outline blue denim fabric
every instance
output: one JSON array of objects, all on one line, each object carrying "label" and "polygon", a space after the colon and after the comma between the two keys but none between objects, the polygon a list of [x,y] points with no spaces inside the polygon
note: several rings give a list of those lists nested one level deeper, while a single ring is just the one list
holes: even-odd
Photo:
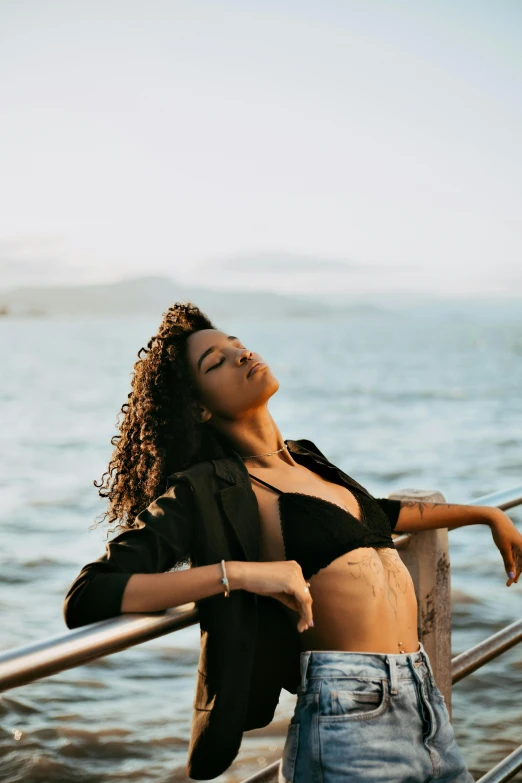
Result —
[{"label": "blue denim fabric", "polygon": [[279,771],[279,783],[417,783],[432,781],[443,783],[475,783],[456,741],[443,695],[437,687],[427,653],[421,642],[417,652],[396,654],[341,651],[302,651],[300,657],[301,679],[294,713],[289,724]]}]

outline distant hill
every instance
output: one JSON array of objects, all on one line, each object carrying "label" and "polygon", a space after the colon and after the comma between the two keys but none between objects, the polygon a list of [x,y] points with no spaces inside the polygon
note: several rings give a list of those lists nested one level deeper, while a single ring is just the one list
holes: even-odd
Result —
[{"label": "distant hill", "polygon": [[109,283],[55,286],[21,287],[0,291],[0,315],[8,316],[33,315],[113,315],[117,316],[140,315],[159,315],[176,301],[191,301],[203,310],[212,320],[227,315],[259,317],[319,317],[334,316],[345,313],[368,315],[371,310],[378,312],[380,308],[367,304],[339,303],[329,304],[325,298],[311,303],[310,297],[287,296],[265,291],[221,291],[207,288],[181,285],[170,278],[161,276],[147,276]]}]

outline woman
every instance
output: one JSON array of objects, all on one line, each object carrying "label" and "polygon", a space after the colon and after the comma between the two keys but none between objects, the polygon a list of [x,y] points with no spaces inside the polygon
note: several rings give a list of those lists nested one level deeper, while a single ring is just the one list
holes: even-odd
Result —
[{"label": "woman", "polygon": [[[473,780],[457,746],[442,695],[436,685],[428,657],[417,637],[417,607],[412,581],[394,546],[391,532],[488,523],[510,576],[506,584],[518,581],[521,566],[522,536],[502,510],[484,507],[378,499],[330,462],[311,441],[284,441],[266,405],[280,385],[267,364],[236,337],[218,330],[196,306],[178,303],[171,307],[137,363],[110,465],[99,495],[109,498],[109,521],[120,520],[121,533],[107,545],[107,553],[84,567],[69,589],[64,604],[65,622],[72,628],[122,613],[157,611],[195,601],[199,609],[202,638],[187,774],[194,779],[211,779],[225,770],[238,752],[243,731],[269,723],[282,686],[297,694],[297,704],[289,726],[280,768],[280,781],[355,781],[418,782],[433,779],[463,783]],[[189,561],[190,569],[167,571]]]}]

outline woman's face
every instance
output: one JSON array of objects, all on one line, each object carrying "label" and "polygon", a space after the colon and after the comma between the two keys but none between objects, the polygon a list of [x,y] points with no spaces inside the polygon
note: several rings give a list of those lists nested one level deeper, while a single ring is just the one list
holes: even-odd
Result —
[{"label": "woman's face", "polygon": [[[205,329],[192,333],[187,340],[187,353],[190,371],[199,393],[199,399],[205,410],[205,418],[211,418],[209,414],[226,419],[236,419],[264,404],[279,389],[279,383],[259,354],[250,350],[244,346],[240,339],[215,329]],[[257,361],[261,363],[257,368],[253,368]]]}]

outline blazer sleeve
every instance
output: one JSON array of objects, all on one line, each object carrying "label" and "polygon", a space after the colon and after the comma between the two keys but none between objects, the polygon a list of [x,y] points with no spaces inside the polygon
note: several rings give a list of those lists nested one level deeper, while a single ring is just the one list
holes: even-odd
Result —
[{"label": "blazer sleeve", "polygon": [[374,498],[386,515],[390,524],[391,532],[393,532],[395,528],[401,508],[401,501],[396,499],[384,498]]},{"label": "blazer sleeve", "polygon": [[135,527],[124,531],[105,544],[106,552],[96,560],[85,565],[70,587],[65,597],[62,612],[66,626],[71,629],[113,617],[121,614],[121,603],[126,584],[133,573],[156,573],[168,571],[178,564],[189,561],[192,550],[193,524],[192,488],[188,481],[177,481],[136,516],[134,523]]}]

